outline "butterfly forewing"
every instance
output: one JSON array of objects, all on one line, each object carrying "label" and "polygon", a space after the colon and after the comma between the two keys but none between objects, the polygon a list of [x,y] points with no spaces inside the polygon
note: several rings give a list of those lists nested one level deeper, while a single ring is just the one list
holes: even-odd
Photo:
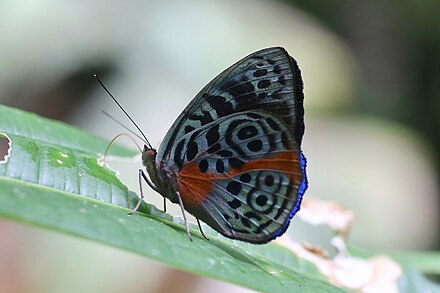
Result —
[{"label": "butterfly forewing", "polygon": [[244,58],[225,70],[200,91],[177,119],[167,134],[159,149],[156,160],[158,164],[164,160],[168,160],[173,145],[180,137],[220,118],[234,113],[257,109],[263,109],[279,118],[288,126],[298,145],[301,145],[304,128],[303,117],[304,113],[303,106],[303,86],[300,72],[296,63],[283,48],[277,47],[262,50],[254,53]]}]

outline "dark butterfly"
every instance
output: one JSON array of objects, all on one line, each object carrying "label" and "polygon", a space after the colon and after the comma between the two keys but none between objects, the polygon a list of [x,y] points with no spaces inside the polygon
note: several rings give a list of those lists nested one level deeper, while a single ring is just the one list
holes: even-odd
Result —
[{"label": "dark butterfly", "polygon": [[[153,189],[172,202],[180,205],[186,222],[184,209],[226,237],[251,243],[259,244],[266,243],[281,235],[286,231],[291,219],[299,209],[304,192],[307,188],[306,161],[300,149],[304,128],[303,85],[300,71],[296,62],[283,48],[275,47],[258,51],[244,58],[225,70],[204,87],[183,111],[169,130],[157,152],[147,141],[142,154],[142,160],[148,174],[149,178],[140,170],[140,174]],[[189,230],[186,224],[188,236]]]}]

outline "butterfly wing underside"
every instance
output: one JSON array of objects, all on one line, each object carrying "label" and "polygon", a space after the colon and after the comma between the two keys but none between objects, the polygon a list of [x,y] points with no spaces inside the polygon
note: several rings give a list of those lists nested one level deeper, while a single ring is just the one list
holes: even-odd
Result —
[{"label": "butterfly wing underside", "polygon": [[286,125],[273,115],[262,111],[250,111],[230,115],[181,137],[183,149],[175,148],[172,154],[181,158],[183,167],[178,176],[178,186],[185,208],[196,217],[201,219],[222,234],[228,237],[254,243],[265,243],[283,233],[287,227],[290,219],[297,211],[306,186],[304,170],[304,163],[295,141]]},{"label": "butterfly wing underside", "polygon": [[246,111],[263,109],[277,117],[286,124],[300,147],[304,130],[303,85],[300,71],[295,60],[281,47],[274,47],[261,50],[251,54],[231,66],[221,73],[203,88],[183,111],[174,123],[166,135],[158,151],[155,164],[167,164],[169,168],[177,163],[170,158],[171,150],[180,137],[202,126],[234,113]]},{"label": "butterfly wing underside", "polygon": [[224,71],[201,90],[177,119],[167,134],[158,151],[156,159],[156,167],[169,178],[176,178],[174,185],[181,195],[185,209],[225,236],[253,243],[265,243],[280,235],[286,230],[292,216],[298,211],[302,196],[307,186],[305,171],[305,160],[300,150],[301,141],[304,132],[303,85],[299,69],[294,59],[282,48],[276,47],[258,51],[242,59]]}]

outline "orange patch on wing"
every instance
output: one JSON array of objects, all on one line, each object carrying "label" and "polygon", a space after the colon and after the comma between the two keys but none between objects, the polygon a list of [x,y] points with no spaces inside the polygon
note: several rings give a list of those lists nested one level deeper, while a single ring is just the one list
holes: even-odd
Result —
[{"label": "orange patch on wing", "polygon": [[179,190],[185,204],[192,206],[196,206],[207,199],[212,189],[214,180],[230,178],[245,172],[257,170],[278,170],[278,171],[290,173],[288,176],[291,181],[299,184],[302,179],[302,173],[299,160],[294,151],[285,151],[263,158],[254,161],[246,162],[241,168],[237,169],[231,168],[228,173],[221,174],[208,172],[204,173],[200,171],[198,163],[193,162],[184,166],[179,174],[178,180]]}]

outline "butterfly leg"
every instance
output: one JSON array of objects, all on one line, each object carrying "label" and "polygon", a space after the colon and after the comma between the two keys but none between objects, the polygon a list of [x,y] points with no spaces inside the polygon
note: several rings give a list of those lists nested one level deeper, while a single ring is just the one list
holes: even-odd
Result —
[{"label": "butterfly leg", "polygon": [[[150,187],[155,191],[160,194],[160,193],[157,188],[145,174],[140,168],[139,172],[140,171],[143,178]],[[163,211],[165,214],[166,210],[166,199],[164,196],[164,207]]]},{"label": "butterfly leg", "polygon": [[142,178],[143,178],[150,187],[157,192],[158,192],[157,188],[154,185],[145,174],[142,169],[139,169],[139,180],[140,196],[138,201],[136,205],[128,214],[130,215],[137,211],[139,208],[143,200],[144,196],[143,197]]},{"label": "butterfly leg", "polygon": [[143,176],[142,177],[144,180],[149,186],[151,188],[155,191],[160,194],[160,193],[157,188],[146,175],[145,172],[144,173],[142,169],[139,169],[139,176]]},{"label": "butterfly leg", "polygon": [[187,235],[190,241],[191,240],[192,242],[192,238],[190,234],[189,225],[186,218],[183,202],[182,200],[179,192],[176,192],[177,194],[182,213],[185,224],[186,230]]},{"label": "butterfly leg", "polygon": [[130,215],[136,212],[139,208],[142,202],[144,197],[143,194],[142,181],[142,177],[148,182],[145,178],[147,178],[146,177],[142,169],[139,169],[138,178],[139,178],[139,182],[140,196],[136,205],[128,214],[129,215]]},{"label": "butterfly leg", "polygon": [[202,229],[200,222],[198,218],[196,218],[199,229],[202,235],[206,240],[210,241],[210,239],[206,237]]}]

